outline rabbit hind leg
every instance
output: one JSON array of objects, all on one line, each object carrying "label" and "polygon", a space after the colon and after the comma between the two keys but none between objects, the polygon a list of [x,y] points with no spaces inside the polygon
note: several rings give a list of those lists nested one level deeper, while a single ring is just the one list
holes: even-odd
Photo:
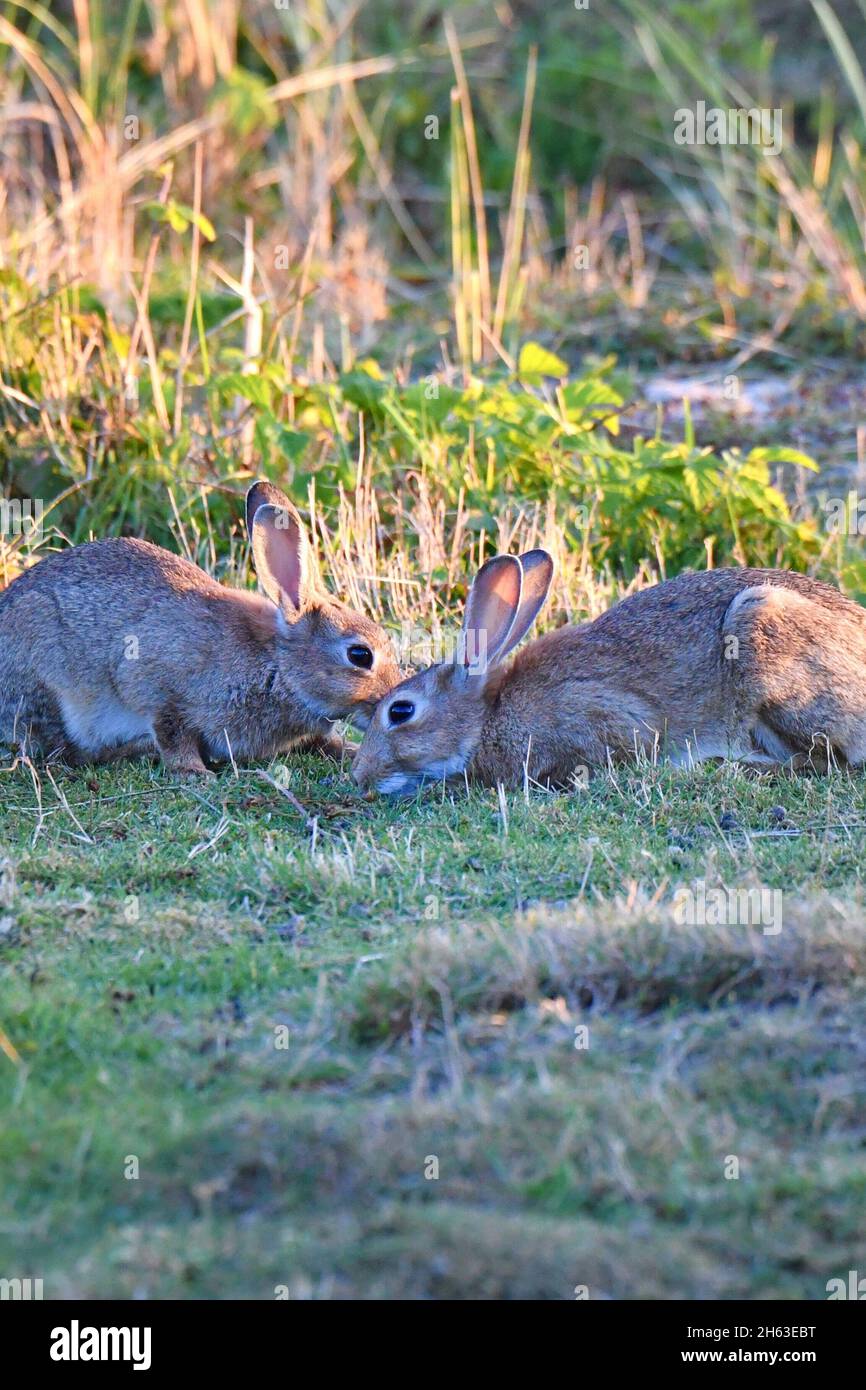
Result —
[{"label": "rabbit hind leg", "polygon": [[0,698],[0,743],[26,757],[41,759],[51,757],[66,757],[72,749],[59,704],[48,687],[34,682],[25,689],[17,684],[7,684]]},{"label": "rabbit hind leg", "polygon": [[168,770],[181,776],[212,777],[201,756],[201,740],[199,734],[187,724],[173,707],[167,705],[154,720],[154,734],[161,758]]},{"label": "rabbit hind leg", "polygon": [[723,624],[723,636],[738,638],[733,654],[738,684],[756,712],[752,736],[762,752],[788,760],[804,754],[821,766],[837,760],[856,766],[866,763],[866,620],[829,610],[793,590],[767,584],[743,591],[730,605]]}]

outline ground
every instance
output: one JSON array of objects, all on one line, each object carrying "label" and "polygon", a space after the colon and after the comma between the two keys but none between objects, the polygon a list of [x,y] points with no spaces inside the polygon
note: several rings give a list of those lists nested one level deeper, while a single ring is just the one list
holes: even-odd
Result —
[{"label": "ground", "polygon": [[[595,617],[627,592],[684,571],[737,563],[787,567],[828,580],[866,605],[866,430],[863,407],[866,306],[865,0],[609,1],[587,7],[465,3],[112,5],[6,5],[0,24],[0,338],[0,589],[52,551],[104,534],[147,537],[236,586],[253,587],[242,520],[244,491],[260,475],[288,491],[311,529],[313,561],[328,589],[400,635],[400,662],[423,666],[457,631],[473,574],[492,552],[549,548],[557,573],[539,630]],[[145,764],[78,770],[0,765],[0,1279],[43,1278],[46,1298],[826,1298],[828,1281],[866,1272],[864,775],[634,767],[563,794],[430,790],[408,805],[361,799],[345,769],[309,755],[196,785]],[[782,112],[783,148],[677,143],[677,112],[697,105]]]},{"label": "ground", "polygon": [[[361,800],[346,772],[312,755],[263,769],[228,769],[200,788],[144,764],[38,774],[23,766],[2,774],[0,907],[1,1269],[43,1279],[47,1297],[438,1298],[824,1298],[827,1280],[863,1266],[866,921],[862,888],[866,785],[863,776],[759,775],[724,766],[625,770],[565,795],[430,790],[409,804]],[[771,918],[689,924],[675,890],[699,883],[779,891]]]}]

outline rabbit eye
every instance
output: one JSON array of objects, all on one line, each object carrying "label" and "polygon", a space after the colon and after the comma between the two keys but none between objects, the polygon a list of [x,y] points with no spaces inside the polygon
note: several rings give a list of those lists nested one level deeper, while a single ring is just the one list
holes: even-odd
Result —
[{"label": "rabbit eye", "polygon": [[347,653],[349,661],[355,666],[367,670],[371,669],[373,664],[373,654],[370,648],[362,644],[358,644],[349,646]]},{"label": "rabbit eye", "polygon": [[392,725],[399,725],[411,719],[415,712],[415,706],[413,702],[406,700],[393,701],[388,710],[389,720]]}]

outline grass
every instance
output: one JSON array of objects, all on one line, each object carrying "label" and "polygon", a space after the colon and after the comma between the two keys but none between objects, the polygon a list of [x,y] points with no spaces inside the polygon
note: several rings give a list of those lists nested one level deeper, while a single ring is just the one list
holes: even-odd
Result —
[{"label": "grass", "polygon": [[[250,581],[238,501],[251,477],[267,473],[306,511],[321,572],[341,595],[402,633],[410,661],[459,618],[468,578],[493,549],[551,548],[558,571],[545,623],[591,619],[624,593],[689,566],[778,563],[824,576],[866,601],[862,536],[833,534],[820,490],[844,499],[863,476],[864,433],[858,412],[866,306],[863,0],[816,0],[789,16],[770,0],[600,1],[588,10],[424,5],[193,5],[77,3],[7,5],[0,19],[0,475],[4,498],[45,502],[44,534],[0,534],[0,585],[48,551],[101,534],[147,535],[237,585]],[[823,1298],[827,1280],[862,1266],[866,784],[861,776],[753,776],[731,767],[621,770],[569,795],[432,791],[407,806],[359,799],[346,770],[301,755],[280,767],[227,769],[209,786],[176,785],[145,763],[79,771],[0,768],[0,1277],[43,1277],[46,1297],[448,1298]],[[643,397],[645,379],[660,369],[743,385],[782,369],[786,403],[763,416],[700,405],[672,421]],[[783,109],[784,150],[771,162],[756,147],[678,147],[673,112],[697,102]],[[696,883],[782,893],[782,927],[679,924],[677,890]]]},{"label": "grass", "polygon": [[[0,1264],[45,1277],[46,1296],[243,1297],[442,1297],[571,1298],[580,1284],[594,1297],[824,1297],[824,1283],[862,1258],[863,1032],[866,1014],[862,849],[866,795],[861,779],[749,777],[727,766],[682,773],[649,767],[597,781],[575,795],[506,798],[506,821],[495,794],[429,795],[408,810],[358,799],[341,771],[309,756],[290,771],[308,820],[256,770],[225,773],[202,793],[143,765],[60,775],[36,792],[27,768],[5,775],[0,835],[4,856],[0,1014],[16,1059],[2,1057]],[[778,936],[747,926],[677,926],[672,907],[676,886],[695,881],[781,890],[784,922]],[[741,1164],[738,1181],[724,1176],[731,1155]]]}]

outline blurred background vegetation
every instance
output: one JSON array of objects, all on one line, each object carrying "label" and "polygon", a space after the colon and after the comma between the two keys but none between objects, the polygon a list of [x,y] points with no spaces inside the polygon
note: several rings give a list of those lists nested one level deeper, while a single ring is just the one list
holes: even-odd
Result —
[{"label": "blurred background vegetation", "polygon": [[[427,632],[458,620],[467,580],[487,553],[547,544],[558,562],[546,623],[594,616],[627,590],[685,567],[758,561],[820,572],[866,600],[857,493],[866,498],[863,341],[866,316],[866,0],[487,0],[4,0],[0,7],[0,491],[46,503],[44,532],[0,535],[0,587],[48,550],[109,533],[147,535],[234,582],[252,583],[240,521],[243,488],[260,472],[287,487],[310,521],[324,576],[355,606]],[[69,770],[8,765],[0,814],[0,1167],[0,1271],[45,1274],[46,1296],[379,1297],[591,1297],[818,1298],[863,1255],[864,779],[751,775],[733,766],[621,768],[568,795],[434,792],[410,807],[361,800],[342,772],[313,754],[291,758],[291,793],[265,769],[228,768],[207,796],[145,764]],[[671,895],[687,881],[785,892],[785,933],[671,923]],[[675,111],[696,105],[782,109],[783,149],[676,144]],[[820,491],[845,501],[851,526],[831,532]],[[742,1156],[743,1182],[723,1180],[730,1152]],[[127,1182],[128,1150],[141,1157],[142,1182]],[[428,1154],[442,1156],[441,1182],[425,1180]],[[275,1024],[291,1029],[291,1050],[273,1047]],[[576,1050],[585,1019],[593,1046]]]},{"label": "blurred background vegetation", "polygon": [[[240,488],[259,471],[285,484],[318,521],[317,546],[342,587],[384,617],[405,618],[417,608],[419,568],[425,605],[447,604],[488,549],[543,537],[561,553],[557,614],[594,610],[589,574],[625,585],[688,565],[748,561],[814,567],[866,594],[866,572],[851,536],[826,535],[808,485],[809,454],[840,463],[843,484],[866,452],[857,416],[866,313],[865,0],[593,0],[577,4],[228,0],[66,0],[5,5],[0,16],[0,479],[7,494],[60,500],[48,518],[66,540],[121,530],[169,540],[221,572],[245,563],[232,537]],[[755,145],[685,146],[674,143],[675,110],[702,100],[709,106],[781,109],[785,143],[772,159]],[[697,373],[730,383],[735,410],[672,418],[648,389],[655,373]],[[787,380],[771,419],[748,406],[750,374],[771,371]],[[1,538],[5,580],[33,557],[32,537]],[[834,385],[851,377],[856,384],[839,404]]]}]

